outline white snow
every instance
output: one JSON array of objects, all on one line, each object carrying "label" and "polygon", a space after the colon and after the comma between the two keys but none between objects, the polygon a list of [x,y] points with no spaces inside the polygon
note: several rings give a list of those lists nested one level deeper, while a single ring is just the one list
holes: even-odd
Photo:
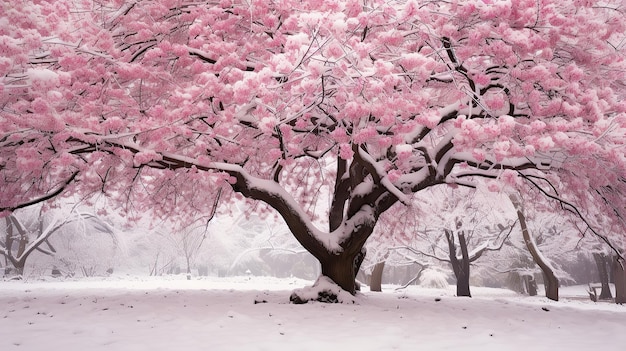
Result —
[{"label": "white snow", "polygon": [[550,301],[543,297],[526,297],[504,289],[472,288],[473,298],[454,297],[454,286],[443,289],[430,289],[413,286],[397,292],[394,286],[383,286],[382,294],[366,291],[356,296],[356,304],[336,304],[312,303],[297,305],[288,303],[291,290],[309,285],[310,281],[257,277],[210,278],[186,280],[184,275],[166,278],[113,277],[101,280],[0,282],[0,350],[323,350],[336,350],[344,346],[348,350],[583,350],[624,350],[626,343],[626,307],[606,302],[594,303],[587,298],[583,287],[563,288],[560,302]]},{"label": "white snow", "polygon": [[46,81],[50,81],[54,83],[58,82],[59,76],[56,72],[48,69],[32,68],[34,69],[28,69],[26,73],[29,78],[29,79],[33,80]]},{"label": "white snow", "polygon": [[412,153],[413,149],[412,145],[408,144],[399,144],[395,146],[395,149],[396,153]]}]

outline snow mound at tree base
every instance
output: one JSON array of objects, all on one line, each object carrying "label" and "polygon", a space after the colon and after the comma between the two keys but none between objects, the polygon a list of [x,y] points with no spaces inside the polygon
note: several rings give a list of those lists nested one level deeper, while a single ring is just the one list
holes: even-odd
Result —
[{"label": "snow mound at tree base", "polygon": [[355,296],[344,290],[336,284],[329,278],[325,276],[320,276],[312,286],[294,290],[291,295],[290,298],[291,303],[298,304],[304,304],[310,301],[315,301],[327,303],[357,304]]}]

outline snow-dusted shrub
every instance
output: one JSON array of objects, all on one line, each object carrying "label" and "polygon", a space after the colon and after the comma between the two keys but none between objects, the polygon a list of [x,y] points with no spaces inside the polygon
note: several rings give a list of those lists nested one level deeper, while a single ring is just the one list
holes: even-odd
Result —
[{"label": "snow-dusted shrub", "polygon": [[432,269],[425,269],[421,274],[419,281],[419,285],[423,287],[432,288],[444,288],[448,287],[447,274],[438,270]]}]

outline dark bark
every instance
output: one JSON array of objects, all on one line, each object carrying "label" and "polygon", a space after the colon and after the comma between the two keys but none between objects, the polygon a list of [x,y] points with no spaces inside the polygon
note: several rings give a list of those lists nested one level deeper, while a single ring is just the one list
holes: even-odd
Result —
[{"label": "dark bark", "polygon": [[459,232],[458,236],[459,238],[459,244],[461,251],[461,260],[459,260],[456,254],[456,246],[453,233],[449,230],[445,230],[445,235],[448,243],[449,251],[449,258],[456,278],[457,296],[464,296],[471,297],[469,281],[470,271],[470,259],[468,254],[467,243],[463,232]]},{"label": "dark bark", "polygon": [[[12,269],[6,266],[5,275],[12,275],[14,274],[20,276],[23,274],[25,264],[26,256],[23,255],[25,251],[28,242],[28,238],[25,231],[21,230],[16,224],[13,215],[11,215],[5,218],[6,224],[6,250],[7,254],[6,259],[13,265]],[[17,255],[13,255],[13,247],[17,245]],[[16,230],[18,234],[15,234]]]},{"label": "dark bark", "polygon": [[326,247],[316,236],[307,218],[302,216],[302,212],[293,206],[294,203],[288,194],[279,194],[273,188],[269,190],[263,186],[255,186],[260,182],[242,171],[228,171],[236,180],[231,186],[236,191],[248,198],[262,201],[274,208],[282,217],[298,242],[320,262],[323,275],[331,279],[343,289],[354,295],[357,289],[356,274],[363,258],[357,258],[361,253],[366,241],[373,231],[373,227],[381,214],[397,202],[397,198],[380,185],[376,183],[368,193],[355,195],[351,193],[368,175],[368,170],[357,162],[353,161],[348,168],[345,161],[340,161],[334,195],[331,205],[329,220],[329,228],[331,232],[338,229],[348,221],[355,218],[363,218],[363,222],[349,223],[354,229],[341,244],[341,252],[334,252]]},{"label": "dark bark", "polygon": [[382,278],[385,264],[385,260],[376,264],[373,269],[370,284],[370,291],[379,292],[383,291],[382,290]]},{"label": "dark bark", "polygon": [[610,288],[609,282],[610,278],[609,271],[609,258],[606,254],[602,253],[594,253],[593,256],[598,270],[598,274],[601,285],[601,292],[598,298],[601,300],[609,300],[613,298]]},{"label": "dark bark", "polygon": [[464,296],[471,297],[469,280],[470,276],[470,260],[468,254],[467,244],[463,231],[458,234],[459,238],[459,243],[461,250],[462,258],[460,274],[457,278],[457,296]]},{"label": "dark bark", "polygon": [[366,255],[366,250],[363,246],[355,258],[354,261],[355,282],[355,288],[356,290],[360,290],[360,284],[357,280],[357,276],[364,260]]},{"label": "dark bark", "polygon": [[320,260],[322,270],[322,274],[332,280],[343,289],[354,295],[356,292],[356,272],[354,269],[355,255],[347,255],[342,255],[330,256],[328,259]]},{"label": "dark bark", "polygon": [[615,287],[615,303],[622,304],[626,303],[626,270],[624,266],[625,262],[617,256],[614,256],[613,263],[613,272]]}]

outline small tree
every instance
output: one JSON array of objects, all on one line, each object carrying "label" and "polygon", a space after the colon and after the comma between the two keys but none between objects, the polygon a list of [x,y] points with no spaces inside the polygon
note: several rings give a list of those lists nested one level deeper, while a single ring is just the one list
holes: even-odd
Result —
[{"label": "small tree", "polygon": [[26,262],[32,253],[38,251],[49,256],[53,256],[58,252],[49,240],[51,236],[71,224],[80,223],[84,221],[92,222],[101,230],[111,231],[111,228],[94,215],[89,213],[82,212],[74,208],[67,214],[63,214],[59,211],[54,211],[53,217],[45,216],[43,209],[40,205],[37,209],[27,209],[13,213],[4,219],[5,225],[5,231],[4,242],[0,241],[0,252],[5,258],[7,265],[5,269],[5,274],[9,274],[8,267],[9,262],[19,278],[23,275]]},{"label": "small tree", "polygon": [[209,215],[201,219],[199,225],[195,224],[185,225],[181,228],[182,232],[172,235],[173,239],[176,238],[179,240],[174,240],[174,244],[177,248],[184,256],[187,276],[187,279],[191,279],[191,268],[194,261],[207,237],[208,231],[208,225],[214,217],[216,213],[221,194],[221,189],[219,189],[217,195],[214,200],[213,206]]},{"label": "small tree", "polygon": [[402,254],[405,260],[410,260],[423,266],[427,261],[444,262],[451,266],[457,283],[457,296],[471,296],[469,283],[470,275],[470,265],[476,263],[486,252],[500,250],[512,231],[512,225],[504,225],[507,215],[498,204],[502,200],[498,197],[491,198],[485,193],[471,189],[455,190],[443,187],[433,189],[414,199],[413,206],[400,213],[401,221],[390,218],[383,218],[375,239],[375,254],[382,252],[386,256],[390,250]]}]

